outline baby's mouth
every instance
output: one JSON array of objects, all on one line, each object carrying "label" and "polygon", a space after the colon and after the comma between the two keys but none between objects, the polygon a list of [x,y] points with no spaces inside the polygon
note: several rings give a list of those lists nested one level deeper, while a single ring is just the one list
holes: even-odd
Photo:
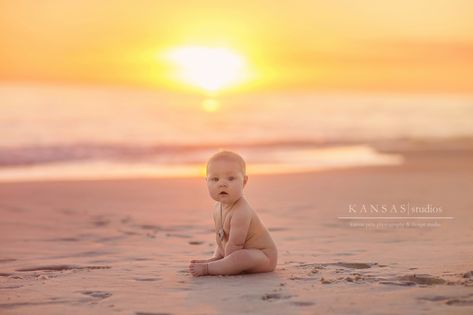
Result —
[{"label": "baby's mouth", "polygon": [[218,194],[220,195],[228,195],[228,193],[223,191]]}]

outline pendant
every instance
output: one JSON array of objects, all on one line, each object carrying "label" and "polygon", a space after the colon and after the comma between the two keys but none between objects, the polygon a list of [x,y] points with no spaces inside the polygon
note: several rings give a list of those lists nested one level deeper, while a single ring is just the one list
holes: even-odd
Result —
[{"label": "pendant", "polygon": [[218,232],[218,236],[222,242],[224,239],[224,231],[221,227]]}]

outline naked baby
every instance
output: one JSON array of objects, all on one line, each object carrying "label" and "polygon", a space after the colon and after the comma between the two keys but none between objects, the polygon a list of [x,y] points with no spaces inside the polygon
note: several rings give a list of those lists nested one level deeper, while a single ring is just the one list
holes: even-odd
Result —
[{"label": "naked baby", "polygon": [[213,213],[213,217],[215,225],[217,246],[212,258],[203,260],[191,260],[189,267],[191,274],[195,276],[214,275],[233,275],[241,273],[254,273],[271,272],[276,268],[278,254],[276,246],[268,231],[254,210],[243,195],[243,191],[248,179],[245,162],[241,156],[233,152],[227,151],[221,151],[212,156],[207,163],[206,179],[210,196],[216,201]]}]

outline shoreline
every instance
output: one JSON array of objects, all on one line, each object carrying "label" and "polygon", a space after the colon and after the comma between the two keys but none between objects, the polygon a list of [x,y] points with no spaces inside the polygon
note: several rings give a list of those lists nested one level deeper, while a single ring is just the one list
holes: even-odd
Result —
[{"label": "shoreline", "polygon": [[[434,157],[440,154],[445,155],[453,154],[462,155],[470,155],[473,151],[473,139],[465,138],[442,140],[394,140],[386,141],[346,142],[327,144],[320,144],[312,149],[298,153],[289,151],[285,154],[293,155],[293,161],[282,162],[249,163],[249,172],[255,176],[265,176],[299,174],[309,174],[315,172],[324,172],[334,170],[362,169],[366,167],[398,166],[406,163],[404,159],[433,153]],[[0,184],[20,182],[96,181],[109,180],[165,179],[180,178],[203,178],[204,163],[190,164],[146,164],[133,162],[120,164],[112,161],[80,162],[70,162],[66,163],[52,163],[15,167],[8,167],[0,168]],[[352,155],[351,160],[340,159],[342,153],[346,156]],[[313,161],[311,165],[307,164],[309,155]],[[228,149],[234,149],[231,145]]]}]

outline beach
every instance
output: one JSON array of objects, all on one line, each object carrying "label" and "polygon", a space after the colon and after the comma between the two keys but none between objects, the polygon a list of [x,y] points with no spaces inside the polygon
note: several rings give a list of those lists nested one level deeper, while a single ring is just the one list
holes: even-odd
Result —
[{"label": "beach", "polygon": [[243,314],[470,314],[473,310],[473,232],[471,184],[473,180],[473,152],[470,142],[462,146],[392,148],[383,150],[403,155],[404,163],[400,165],[371,166],[277,175],[250,175],[244,194],[268,228],[278,247],[279,257],[277,268],[273,273],[193,278],[188,270],[189,260],[211,257],[215,244],[210,198],[203,178],[179,178],[6,182],[0,185],[0,314]]},{"label": "beach", "polygon": [[[472,1],[281,1],[241,1],[237,3],[208,1],[59,1],[1,1],[0,9],[0,315],[94,315],[334,314],[338,315],[473,314],[473,62]],[[217,205],[208,192],[223,204],[219,214],[226,233],[228,221],[233,232],[225,252],[241,246],[244,234],[247,251],[227,258],[246,271],[234,276],[195,276],[196,268],[221,274],[230,272],[189,264],[193,260],[210,260],[216,251],[217,235],[213,213]],[[273,272],[249,274],[250,269],[239,257],[264,260],[254,247],[266,253],[272,268],[275,256],[271,241],[259,221],[267,228],[278,249],[278,262]],[[237,153],[237,163],[209,163],[222,150]],[[242,233],[244,204],[255,210],[247,232]],[[242,186],[245,200],[239,200]]]}]

